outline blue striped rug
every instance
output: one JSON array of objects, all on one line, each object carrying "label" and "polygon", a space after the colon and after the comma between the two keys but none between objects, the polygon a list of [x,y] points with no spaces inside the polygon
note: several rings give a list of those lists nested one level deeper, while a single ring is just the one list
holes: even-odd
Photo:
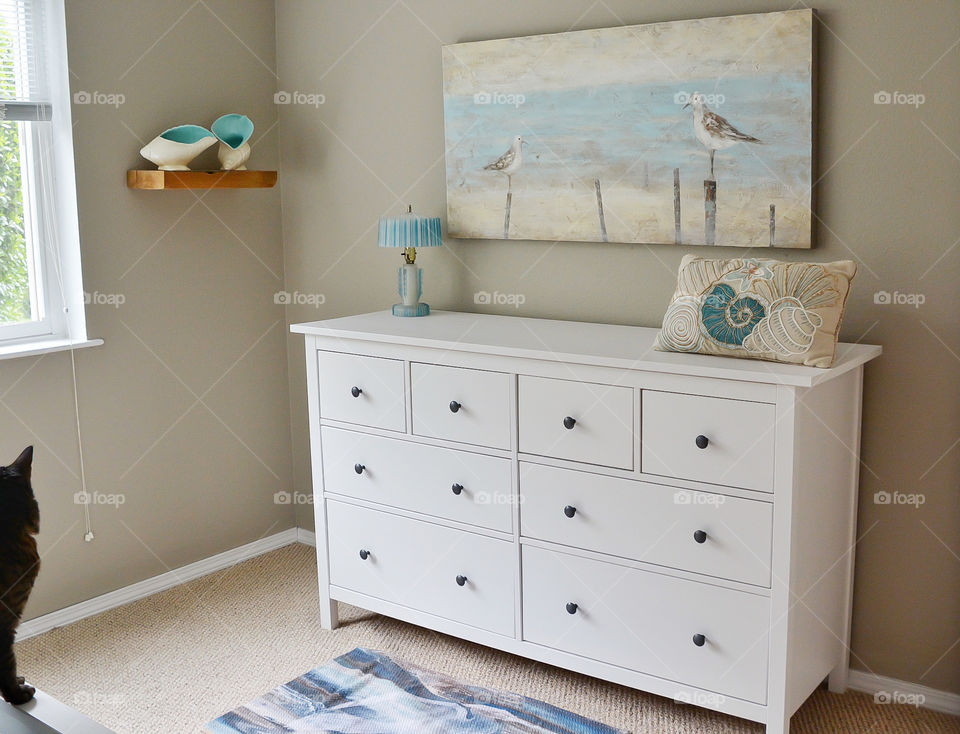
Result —
[{"label": "blue striped rug", "polygon": [[461,683],[447,676],[420,668],[373,650],[357,648],[318,668],[207,724],[209,734],[317,734],[325,732],[350,734],[626,734],[621,731],[537,700],[514,694]]}]

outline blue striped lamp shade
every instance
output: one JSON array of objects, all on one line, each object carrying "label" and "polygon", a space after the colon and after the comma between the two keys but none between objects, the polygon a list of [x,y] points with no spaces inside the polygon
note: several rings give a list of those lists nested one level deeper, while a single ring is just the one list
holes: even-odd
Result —
[{"label": "blue striped lamp shade", "polygon": [[425,218],[408,213],[397,217],[387,217],[379,219],[378,247],[404,248],[416,248],[442,246],[440,218]]}]

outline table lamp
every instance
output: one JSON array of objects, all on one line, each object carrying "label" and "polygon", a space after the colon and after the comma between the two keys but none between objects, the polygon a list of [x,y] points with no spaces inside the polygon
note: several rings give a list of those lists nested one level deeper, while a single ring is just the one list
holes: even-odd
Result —
[{"label": "table lamp", "polygon": [[434,247],[442,245],[440,218],[428,218],[416,216],[412,212],[412,205],[406,213],[398,217],[387,217],[379,219],[378,247],[403,248],[404,263],[398,270],[398,287],[401,303],[394,304],[392,310],[394,316],[410,317],[425,316],[430,313],[429,304],[419,302],[422,292],[422,270],[415,265],[417,247]]}]

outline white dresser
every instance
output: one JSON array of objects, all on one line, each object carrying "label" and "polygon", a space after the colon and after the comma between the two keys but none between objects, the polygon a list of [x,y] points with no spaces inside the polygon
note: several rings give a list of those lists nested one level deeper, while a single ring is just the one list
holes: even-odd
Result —
[{"label": "white dresser", "polygon": [[337,600],[533,659],[767,724],[770,734],[787,733],[791,715],[826,677],[835,692],[846,688],[856,519],[863,364],[881,354],[878,346],[841,344],[832,370],[652,350],[656,329],[446,312],[423,318],[400,318],[381,312],[293,326],[305,336],[321,609],[324,628],[337,626]]}]

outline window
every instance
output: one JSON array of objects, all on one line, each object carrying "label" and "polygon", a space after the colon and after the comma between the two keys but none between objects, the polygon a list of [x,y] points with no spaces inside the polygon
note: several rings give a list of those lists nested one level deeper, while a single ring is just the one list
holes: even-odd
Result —
[{"label": "window", "polygon": [[63,0],[0,0],[0,356],[17,352],[16,346],[43,344],[74,344],[86,342],[80,260]]}]

